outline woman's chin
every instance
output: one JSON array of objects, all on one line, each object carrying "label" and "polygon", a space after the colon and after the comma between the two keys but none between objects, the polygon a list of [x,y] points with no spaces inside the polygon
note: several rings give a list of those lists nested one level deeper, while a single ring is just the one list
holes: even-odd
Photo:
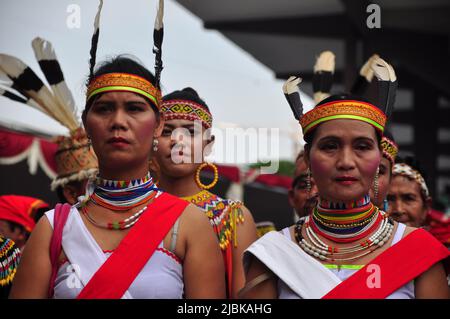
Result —
[{"label": "woman's chin", "polygon": [[160,167],[163,172],[164,172],[169,176],[173,178],[182,178],[188,175],[192,175],[195,171],[195,168],[192,167],[192,164],[188,163],[181,163],[177,164],[171,162],[164,166],[165,167]]},{"label": "woman's chin", "polygon": [[354,201],[368,194],[366,193],[368,192],[361,191],[361,190],[347,189],[340,188],[333,192],[330,197],[333,198],[332,201],[341,202],[349,202]]}]

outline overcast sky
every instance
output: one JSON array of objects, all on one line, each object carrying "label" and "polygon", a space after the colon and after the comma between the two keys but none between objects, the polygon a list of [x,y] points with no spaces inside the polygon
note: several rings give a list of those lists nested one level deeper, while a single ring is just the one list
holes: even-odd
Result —
[{"label": "overcast sky", "polygon": [[[165,0],[163,60],[165,67],[162,74],[163,94],[189,86],[193,87],[208,104],[214,117],[214,126],[219,127],[234,125],[245,128],[280,128],[280,142],[277,146],[281,158],[292,159],[294,155],[292,134],[300,139],[300,127],[294,119],[281,91],[282,81],[275,79],[271,71],[217,32],[204,29],[200,20],[174,1]],[[98,1],[92,0],[2,0],[0,4],[0,52],[19,57],[43,78],[31,47],[31,40],[38,35],[52,43],[62,67],[67,82],[74,95],[80,114],[83,107],[85,81],[87,76],[90,44]],[[102,13],[97,61],[119,54],[128,53],[137,57],[153,72],[152,34],[157,0],[131,0],[127,1],[105,0]],[[46,116],[26,106],[0,98],[0,121],[8,121],[55,134],[66,133],[64,128]],[[69,27],[68,20],[75,15],[74,8],[80,12],[80,26]],[[311,107],[312,101],[304,95],[303,100],[307,110]],[[220,152],[216,152],[217,161],[222,162]],[[222,148],[220,140],[215,147]]]}]

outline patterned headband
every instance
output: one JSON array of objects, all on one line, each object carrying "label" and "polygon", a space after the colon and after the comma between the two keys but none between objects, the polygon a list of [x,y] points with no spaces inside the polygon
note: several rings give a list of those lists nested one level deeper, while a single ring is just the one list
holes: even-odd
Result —
[{"label": "patterned headband", "polygon": [[94,96],[100,93],[116,91],[125,91],[139,94],[151,100],[158,110],[160,110],[161,100],[161,91],[158,89],[147,80],[139,76],[126,73],[107,73],[94,78],[89,84],[86,97],[86,101],[88,101]]},{"label": "patterned headband", "polygon": [[370,124],[378,131],[382,133],[386,122],[386,115],[381,110],[369,103],[355,100],[344,100],[340,101],[334,101],[317,106],[305,114],[300,119],[300,123],[302,127],[304,137],[321,123],[332,120],[339,119],[350,119],[359,120]]},{"label": "patterned headband", "polygon": [[392,174],[395,175],[393,176],[398,175],[405,176],[417,182],[421,188],[422,194],[423,192],[424,197],[429,197],[429,191],[426,184],[424,179],[420,173],[412,168],[412,167],[404,163],[398,163],[394,165]]},{"label": "patterned headband", "polygon": [[176,100],[163,101],[161,111],[163,115],[165,120],[178,119],[184,119],[192,121],[198,120],[201,121],[203,126],[207,129],[212,126],[212,116],[210,112],[203,106],[199,104],[192,101],[187,100],[175,99]]},{"label": "patterned headband", "polygon": [[381,140],[380,144],[383,154],[383,156],[387,158],[391,163],[391,165],[394,165],[396,156],[397,156],[398,152],[398,147],[396,143],[385,136],[383,136]]}]

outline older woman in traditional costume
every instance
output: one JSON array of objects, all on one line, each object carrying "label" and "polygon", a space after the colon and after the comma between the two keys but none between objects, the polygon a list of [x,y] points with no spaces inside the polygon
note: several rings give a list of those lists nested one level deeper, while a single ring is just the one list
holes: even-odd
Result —
[{"label": "older woman in traditional costume", "polygon": [[[383,60],[377,58],[373,66],[380,88],[380,98],[376,105],[352,95],[340,94],[327,97],[311,110],[304,115],[297,86],[301,79],[294,78],[288,79],[285,90],[290,105],[302,127],[305,140],[306,159],[316,183],[319,195],[318,204],[311,215],[301,219],[296,225],[284,229],[280,232],[270,232],[249,247],[245,254],[245,263],[248,270],[246,286],[242,292],[243,297],[262,298],[448,298],[449,293],[441,260],[449,257],[449,251],[426,231],[395,222],[371,202],[369,195],[382,155],[379,145],[386,122],[391,113],[395,97],[396,79],[392,67]],[[333,56],[327,52],[319,57],[319,65],[327,65],[326,60],[332,60]],[[315,72],[330,72],[327,68],[319,67]]]},{"label": "older woman in traditional costume", "polygon": [[389,205],[389,212],[393,219],[413,227],[421,227],[425,225],[428,213],[431,209],[432,201],[426,182],[414,158],[409,157],[394,164],[392,173],[393,177],[388,191],[387,198]]}]

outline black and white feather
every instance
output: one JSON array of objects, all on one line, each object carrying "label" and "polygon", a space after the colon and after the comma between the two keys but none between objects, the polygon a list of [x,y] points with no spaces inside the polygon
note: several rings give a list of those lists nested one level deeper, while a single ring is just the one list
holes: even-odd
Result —
[{"label": "black and white feather", "polygon": [[333,52],[329,51],[323,51],[319,56],[316,61],[314,68],[313,84],[314,98],[315,103],[317,104],[326,98],[330,96],[330,93],[333,82],[333,77],[335,69],[335,56]]},{"label": "black and white feather", "polygon": [[162,55],[162,47],[164,32],[163,22],[164,8],[164,0],[159,0],[159,3],[156,16],[155,21],[153,36],[154,45],[153,46],[153,52],[155,55],[155,72],[156,84],[159,89],[160,87],[160,81],[161,73],[163,68]]},{"label": "black and white feather", "polygon": [[100,17],[103,5],[103,0],[99,0],[99,4],[97,12],[94,23],[94,32],[91,40],[90,59],[90,78],[92,79],[94,73],[94,69],[96,62],[96,57],[99,38],[100,27]]},{"label": "black and white feather", "polygon": [[378,106],[386,115],[389,120],[390,117],[394,107],[397,87],[397,78],[393,67],[381,58],[376,58],[371,67],[378,82],[378,98],[379,96]]},{"label": "black and white feather", "polygon": [[32,41],[32,45],[35,55],[40,67],[46,78],[60,107],[61,111],[65,113],[67,117],[72,117],[76,116],[76,112],[75,103],[72,94],[67,85],[64,78],[63,73],[52,46],[50,42],[38,37]]},{"label": "black and white feather", "polygon": [[[73,101],[72,96],[68,88],[60,90],[61,87],[56,88],[57,84],[53,84],[53,86],[61,97],[57,97],[57,94],[46,86],[43,82],[29,66],[16,57],[4,54],[0,54],[0,73],[7,77],[9,81],[1,81],[2,95],[6,97],[26,104],[46,114],[72,131],[79,127],[80,124],[75,115],[73,103],[66,104],[60,101],[64,99],[64,95],[70,95],[70,99]],[[46,76],[51,79],[48,81],[52,84],[57,76],[51,73],[48,68],[43,72],[47,72]]]},{"label": "black and white feather", "polygon": [[1,69],[0,71],[0,95],[12,100],[16,102],[21,102],[19,103],[27,104],[45,113],[45,111],[32,99],[21,93],[19,89],[14,87],[14,84]]},{"label": "black and white feather", "polygon": [[372,67],[373,64],[376,59],[380,58],[378,54],[373,54],[366,62],[361,68],[359,74],[352,87],[351,92],[353,94],[360,96],[364,96],[369,86],[372,81],[374,74]]},{"label": "black and white feather", "polygon": [[300,91],[300,83],[302,82],[302,78],[294,76],[291,76],[283,85],[282,89],[286,99],[295,117],[298,121],[303,115],[303,105],[301,100]]}]

